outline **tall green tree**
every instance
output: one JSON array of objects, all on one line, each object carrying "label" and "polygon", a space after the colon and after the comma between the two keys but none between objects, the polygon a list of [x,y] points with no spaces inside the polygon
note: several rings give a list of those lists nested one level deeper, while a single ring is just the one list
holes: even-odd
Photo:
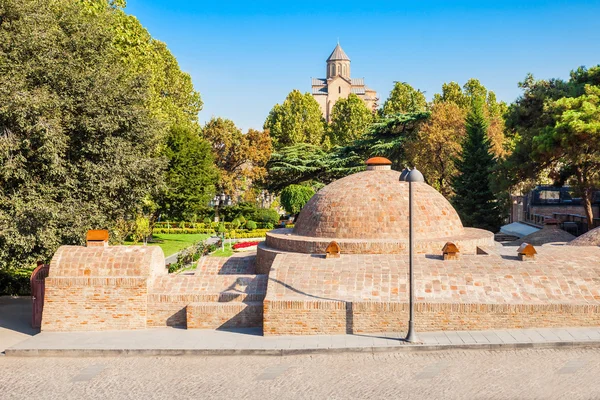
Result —
[{"label": "tall green tree", "polygon": [[385,116],[391,116],[400,113],[417,113],[426,111],[427,106],[427,102],[423,92],[415,89],[409,84],[405,82],[396,82],[388,98],[384,103],[382,110],[382,114]]},{"label": "tall green tree", "polygon": [[189,220],[206,206],[215,193],[215,186],[218,180],[218,171],[215,165],[211,145],[188,127],[173,126],[167,138],[164,154],[168,162],[165,178],[165,188],[156,196],[158,207],[157,212],[169,219]]},{"label": "tall green tree", "polygon": [[305,143],[317,145],[322,145],[326,139],[325,132],[325,122],[319,105],[312,95],[309,93],[302,94],[299,90],[293,90],[286,98],[283,104],[276,104],[270,112],[264,124],[264,129],[269,130],[274,149],[278,149],[288,146],[300,143]]},{"label": "tall green tree", "polygon": [[281,195],[281,203],[285,210],[290,214],[294,215],[298,215],[302,209],[315,193],[313,189],[310,187],[302,185],[290,185],[282,190]]},{"label": "tall green tree", "polygon": [[426,178],[428,183],[441,193],[448,198],[453,195],[451,182],[457,173],[455,162],[461,152],[461,144],[465,139],[466,134],[465,127],[465,120],[466,112],[453,102],[438,102],[431,107],[431,116],[405,144],[406,158],[409,165],[416,165]]},{"label": "tall green tree", "polygon": [[542,158],[555,159],[561,164],[563,168],[572,171],[575,186],[581,194],[589,226],[593,226],[593,213],[591,204],[593,199],[594,189],[600,186],[600,86],[585,85],[584,94],[577,97],[564,97],[547,105],[555,117],[556,123],[553,129],[547,129],[533,139],[536,159]]},{"label": "tall green tree", "polygon": [[220,177],[217,189],[230,195],[239,194],[248,189],[254,180],[261,180],[266,173],[265,166],[270,157],[272,149],[269,133],[264,131],[249,130],[247,134],[243,134],[241,130],[235,126],[233,121],[219,117],[209,120],[202,129],[202,135],[212,146],[214,158],[220,173]]},{"label": "tall green tree", "polygon": [[444,83],[442,86],[442,93],[434,95],[433,104],[447,103],[451,103],[455,104],[463,110],[465,114],[470,110],[473,101],[479,101],[483,102],[485,115],[488,121],[488,134],[494,154],[499,157],[504,157],[510,152],[511,144],[507,140],[504,133],[505,129],[504,115],[507,110],[507,105],[503,102],[498,102],[494,92],[489,90],[477,79],[471,78],[461,87],[457,82]]},{"label": "tall green tree", "polygon": [[329,127],[329,135],[331,145],[339,145],[344,146],[361,137],[365,134],[369,126],[373,120],[373,112],[365,105],[364,101],[354,94],[350,94],[347,98],[341,98],[335,104],[332,111],[331,123]]},{"label": "tall green tree", "polygon": [[194,89],[190,75],[181,70],[176,59],[167,48],[166,44],[152,37],[150,33],[143,27],[137,18],[125,12],[125,0],[86,0],[79,2],[81,7],[87,12],[93,15],[100,15],[108,11],[112,15],[110,28],[113,32],[112,42],[122,61],[132,73],[144,76],[148,83],[148,88],[145,105],[149,108],[155,117],[164,122],[165,130],[165,136],[171,126],[184,126],[195,129],[198,124],[198,113],[202,108],[202,101],[199,93]]},{"label": "tall green tree", "polygon": [[458,174],[454,179],[452,184],[455,195],[451,201],[459,214],[464,225],[489,230],[496,233],[502,224],[502,207],[491,187],[491,175],[496,163],[487,134],[488,124],[485,116],[482,99],[474,100],[466,120],[467,137],[463,144],[460,159],[455,162]]},{"label": "tall green tree", "polygon": [[301,144],[286,147],[274,152],[271,159],[267,165],[268,173],[265,185],[267,189],[276,192],[291,184],[311,185],[316,187],[327,184],[336,179],[364,170],[365,166],[365,160],[373,156],[383,156],[392,160],[394,169],[402,168],[407,164],[406,147],[407,141],[413,140],[422,125],[429,117],[429,112],[409,114],[401,114],[379,120],[371,124],[364,136],[345,146],[339,146],[327,151],[320,146]]},{"label": "tall green tree", "polygon": [[585,94],[585,85],[600,86],[600,66],[596,66],[589,69],[582,67],[572,71],[569,80],[556,79],[542,80],[537,80],[530,74],[518,85],[524,92],[509,108],[506,114],[506,133],[515,145],[511,154],[501,165],[501,170],[504,187],[516,187],[525,182],[535,183],[545,177],[555,180],[555,184],[562,185],[574,177],[574,170],[565,164],[561,152],[549,152],[547,146],[544,151],[540,151],[540,142],[538,137],[546,136],[550,132],[554,132],[560,113],[547,105],[564,98],[575,98]]},{"label": "tall green tree", "polygon": [[165,126],[146,106],[151,84],[145,75],[129,68],[114,46],[116,17],[113,6],[105,2],[95,13],[85,8],[86,2],[47,0],[5,0],[0,3],[0,174],[0,267],[30,265],[39,259],[48,260],[60,244],[83,244],[85,231],[91,228],[111,228],[118,221],[136,214],[149,194],[162,184],[164,165],[159,153]]},{"label": "tall green tree", "polygon": [[[407,143],[416,139],[419,131],[425,122],[431,117],[431,112],[420,112],[416,113],[406,113],[382,118],[372,124],[365,135],[348,146],[336,150],[334,154],[334,159],[339,163],[346,159],[355,160],[360,160],[361,165],[364,165],[364,161],[368,158],[374,156],[382,156],[388,158],[392,163],[392,168],[399,170],[405,167],[410,160],[407,158]],[[352,168],[352,162],[347,166]],[[350,168],[348,172],[353,171]]]}]

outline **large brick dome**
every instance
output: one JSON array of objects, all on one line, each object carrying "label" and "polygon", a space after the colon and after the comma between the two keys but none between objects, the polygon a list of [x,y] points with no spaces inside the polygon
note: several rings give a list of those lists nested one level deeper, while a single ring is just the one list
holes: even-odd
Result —
[{"label": "large brick dome", "polygon": [[[408,183],[399,181],[400,171],[386,170],[369,170],[342,178],[321,189],[305,206],[298,217],[293,234],[309,237],[340,239],[344,238],[365,239],[408,239],[409,226]],[[463,235],[464,229],[457,213],[448,201],[434,189],[425,183],[414,183],[415,227],[416,239],[450,238]]]}]

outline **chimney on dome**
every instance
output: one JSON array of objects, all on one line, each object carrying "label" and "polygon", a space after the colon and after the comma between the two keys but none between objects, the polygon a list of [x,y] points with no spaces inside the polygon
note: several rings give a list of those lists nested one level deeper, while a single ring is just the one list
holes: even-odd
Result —
[{"label": "chimney on dome", "polygon": [[366,161],[367,168],[367,171],[376,170],[391,170],[391,167],[392,163],[389,159],[382,157],[372,157]]},{"label": "chimney on dome", "polygon": [[97,246],[102,247],[108,247],[109,234],[108,230],[88,230],[86,235],[86,239],[87,247]]}]

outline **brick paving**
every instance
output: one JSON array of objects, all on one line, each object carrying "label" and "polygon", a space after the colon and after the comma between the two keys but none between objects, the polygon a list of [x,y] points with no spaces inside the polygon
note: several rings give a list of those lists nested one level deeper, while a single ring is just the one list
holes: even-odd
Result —
[{"label": "brick paving", "polygon": [[193,275],[208,275],[249,274],[256,274],[255,262],[256,256],[256,252],[245,252],[243,253],[237,253],[230,257],[204,257],[200,260],[196,269]]},{"label": "brick paving", "polygon": [[270,356],[249,356],[140,357],[24,358],[0,357],[0,388],[3,400],[40,399],[44,400],[89,399],[278,399],[561,399],[596,399],[600,397],[600,349],[535,349],[515,351],[468,351],[317,354],[276,357]]}]

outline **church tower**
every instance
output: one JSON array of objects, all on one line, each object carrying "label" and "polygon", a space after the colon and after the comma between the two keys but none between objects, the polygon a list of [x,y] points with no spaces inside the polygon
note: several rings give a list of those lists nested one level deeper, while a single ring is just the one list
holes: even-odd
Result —
[{"label": "church tower", "polygon": [[327,71],[326,75],[327,79],[332,79],[338,76],[348,79],[350,79],[350,60],[349,58],[338,43],[331,54],[326,61],[327,65]]},{"label": "church tower", "polygon": [[365,86],[363,78],[351,78],[350,63],[350,59],[346,54],[338,43],[326,61],[326,78],[312,78],[312,95],[317,101],[326,121],[331,123],[331,116],[334,105],[340,98],[347,98],[350,94],[354,94],[363,100],[368,108],[375,112],[378,106],[377,92]]}]

